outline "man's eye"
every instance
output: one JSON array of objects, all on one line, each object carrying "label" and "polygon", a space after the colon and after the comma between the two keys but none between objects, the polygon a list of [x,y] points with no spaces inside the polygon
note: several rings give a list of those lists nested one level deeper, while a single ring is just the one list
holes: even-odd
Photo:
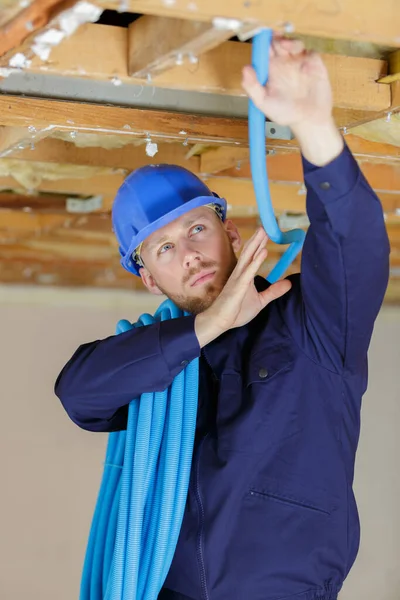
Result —
[{"label": "man's eye", "polygon": [[204,229],[204,226],[202,225],[198,225],[194,227],[193,226],[192,232],[197,233],[195,230],[200,228],[200,231]]},{"label": "man's eye", "polygon": [[164,245],[160,248],[159,253],[165,253],[165,251],[167,251],[171,246],[172,248],[172,244],[166,244]]}]

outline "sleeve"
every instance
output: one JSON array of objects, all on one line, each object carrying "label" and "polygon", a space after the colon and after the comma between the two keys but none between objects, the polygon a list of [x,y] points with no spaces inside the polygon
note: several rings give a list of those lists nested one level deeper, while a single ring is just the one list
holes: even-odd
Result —
[{"label": "sleeve", "polygon": [[307,212],[310,222],[302,254],[301,275],[292,278],[293,288],[286,301],[284,318],[297,342],[307,354],[324,366],[337,372],[356,372],[364,364],[373,330],[374,322],[382,304],[389,278],[389,260],[390,248],[380,201],[364,177],[356,161],[345,143],[342,153],[325,167],[316,167],[303,158],[304,178],[307,191]]},{"label": "sleeve", "polygon": [[114,431],[126,428],[128,406],[131,401],[145,392],[162,391],[170,385],[176,375],[191,361],[200,356],[200,348],[194,327],[194,316],[187,316],[133,329],[123,333],[82,345],[77,350],[62,370],[55,383],[55,392],[72,421],[84,429],[91,431]]}]

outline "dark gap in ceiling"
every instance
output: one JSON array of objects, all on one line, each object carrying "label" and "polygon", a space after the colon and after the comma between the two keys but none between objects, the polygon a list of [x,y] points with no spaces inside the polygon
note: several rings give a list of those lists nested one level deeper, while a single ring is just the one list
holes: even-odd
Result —
[{"label": "dark gap in ceiling", "polygon": [[[115,10],[108,10],[104,10],[98,21],[96,23],[98,24],[114,26],[126,28],[133,22],[143,15],[124,12],[119,12]],[[230,41],[241,41],[235,36],[230,39]],[[246,40],[249,42],[252,40]]]}]

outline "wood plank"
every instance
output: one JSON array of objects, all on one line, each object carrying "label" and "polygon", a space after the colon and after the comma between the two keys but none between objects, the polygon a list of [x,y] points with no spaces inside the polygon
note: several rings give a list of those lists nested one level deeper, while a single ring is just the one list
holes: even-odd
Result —
[{"label": "wood plank", "polygon": [[[58,75],[107,81],[116,80],[124,84],[148,85],[142,79],[146,69],[143,65],[147,55],[148,42],[144,43],[140,34],[136,43],[140,50],[140,60],[134,68],[140,72],[140,77],[130,77],[126,57],[128,49],[128,31],[123,28],[92,24],[84,24],[72,35],[53,48],[49,61],[45,63],[37,57],[33,57],[32,64],[23,71],[52,75]],[[367,113],[386,110],[390,105],[390,90],[387,85],[378,83],[378,79],[387,73],[387,64],[385,60],[327,54],[322,54],[331,80],[338,124],[350,127],[354,123],[374,118]],[[241,84],[242,68],[251,62],[251,44],[228,41],[201,55],[201,59],[194,65],[187,60],[181,65],[172,68],[152,78],[151,85],[160,88],[214,93],[246,97]],[[168,52],[158,44],[151,42],[152,52],[148,59],[149,65],[157,60],[151,56],[156,52]],[[157,38],[165,43],[172,38],[158,34]],[[141,23],[140,19],[131,25],[133,31]],[[346,111],[337,109],[351,109],[357,112]],[[171,66],[169,58],[166,65]]]},{"label": "wood plank", "polygon": [[[123,176],[118,174],[112,175],[105,174],[89,178],[73,179],[43,180],[35,189],[40,192],[63,194],[86,197],[94,195],[101,195],[103,199],[101,210],[102,212],[110,210],[117,191],[123,180]],[[254,215],[258,213],[252,179],[219,176],[202,178],[210,188],[228,201],[230,214],[240,216]],[[275,213],[280,214],[286,211],[305,212],[305,190],[301,181],[297,182],[271,182],[270,187]],[[379,191],[378,195],[386,212],[393,213],[400,208],[400,194],[391,192]],[[0,190],[18,190],[21,186],[11,177],[0,177]]]},{"label": "wood plank", "polygon": [[4,157],[9,156],[17,150],[27,148],[27,147],[31,148],[32,144],[42,139],[46,138],[49,133],[46,127],[39,130],[31,126],[30,129],[22,127],[10,127],[0,126],[0,157]]},{"label": "wood plank", "polygon": [[[322,37],[329,37],[347,40],[363,40],[400,48],[398,21],[398,8],[396,0],[382,0],[378,3],[360,3],[360,0],[348,0],[339,4],[328,0],[316,0],[311,3],[307,0],[290,0],[286,2],[279,0],[271,0],[267,2],[243,2],[243,0],[221,0],[217,3],[213,0],[203,0],[197,3],[189,3],[185,0],[176,0],[170,3],[163,0],[127,0],[126,6],[128,11],[141,14],[152,14],[177,18],[210,21],[215,17],[233,18],[272,28],[277,31],[287,31]],[[98,5],[111,9],[118,10],[119,0],[98,0]]]},{"label": "wood plank", "polygon": [[247,121],[243,119],[232,119],[220,117],[207,117],[182,113],[107,106],[88,103],[41,99],[4,95],[0,95],[0,125],[15,127],[23,127],[34,126],[38,129],[47,127],[50,131],[60,130],[78,133],[97,133],[102,135],[113,134],[129,137],[133,140],[145,139],[150,136],[153,140],[168,141],[179,141],[183,143],[202,143],[222,145],[226,144],[239,145],[248,144]]},{"label": "wood plank", "polygon": [[[363,173],[373,189],[378,190],[400,192],[400,160],[396,160],[391,163],[387,162],[376,163],[370,162],[366,159],[362,159],[358,161]],[[268,176],[270,181],[281,182],[292,182],[294,183],[303,181],[303,170],[300,152],[283,154],[268,155],[266,160]],[[228,177],[236,179],[242,178],[251,179],[252,176],[250,164],[246,163],[240,168],[233,168],[220,172],[219,175],[223,177]]]},{"label": "wood plank", "polygon": [[187,60],[193,64],[197,64],[199,56],[212,49],[232,37],[232,30],[217,28],[210,23],[168,18],[155,16],[144,15],[129,25],[128,30],[128,74],[133,77],[151,80],[170,68]]},{"label": "wood plank", "polygon": [[[120,168],[132,170],[144,165],[160,163],[172,163],[187,168],[195,173],[199,172],[200,157],[195,156],[186,159],[188,153],[187,147],[177,143],[158,143],[158,153],[153,157],[147,156],[145,149],[145,144],[135,145],[129,143],[120,148],[84,147],[76,146],[73,141],[69,142],[54,138],[46,138],[48,139],[35,143],[35,149],[18,150],[13,153],[13,158],[21,160],[93,166],[99,166],[111,168]],[[98,145],[102,143],[101,137],[97,135]],[[122,138],[124,142],[131,141]]]},{"label": "wood plank", "polygon": [[[147,156],[144,145],[127,144],[122,147],[103,148],[90,146],[76,147],[75,143],[49,137],[35,144],[34,149],[16,150],[13,154],[13,159],[43,162],[117,168],[132,170],[146,164],[166,163],[175,164],[185,167],[197,174],[209,175],[238,166],[244,166],[249,160],[249,152],[248,148],[230,146],[207,150],[199,156],[191,156],[187,159],[188,154],[187,147],[177,143],[158,144],[158,153],[153,157]],[[400,161],[400,148],[389,144],[368,141],[350,134],[345,137],[347,143],[357,159],[365,159],[371,162]],[[276,140],[267,140],[267,150],[280,154],[299,151],[296,139],[289,143]],[[92,135],[87,143],[104,143],[101,137]]]},{"label": "wood plank", "polygon": [[378,83],[392,83],[396,81],[400,80],[400,50],[397,50],[389,55],[389,74],[380,78]]},{"label": "wood plank", "polygon": [[[202,175],[220,173],[226,170],[235,168],[240,169],[248,163],[250,159],[250,153],[249,148],[236,147],[218,147],[220,148],[209,149],[200,155],[200,171]],[[381,163],[386,161],[393,162],[400,161],[400,148],[393,145],[380,142],[373,142],[351,134],[347,134],[345,138],[347,144],[357,160]],[[298,153],[299,151],[297,140],[286,142],[277,140],[267,139],[266,144],[267,152],[274,154]]]},{"label": "wood plank", "polygon": [[[140,279],[133,276],[127,272],[119,265],[111,261],[88,262],[83,259],[70,260],[57,258],[40,259],[33,255],[0,260],[0,284],[19,284],[48,286],[93,288],[120,289],[146,291]],[[384,302],[388,304],[400,305],[400,278],[392,277],[389,283]],[[268,260],[260,271],[262,275],[266,276],[272,266]],[[298,272],[298,268],[294,267],[293,272]]]},{"label": "wood plank", "polygon": [[53,16],[58,7],[66,5],[64,0],[35,0],[15,15],[13,19],[1,27],[0,32],[0,56],[22,44],[23,41],[35,31],[45,26]]}]

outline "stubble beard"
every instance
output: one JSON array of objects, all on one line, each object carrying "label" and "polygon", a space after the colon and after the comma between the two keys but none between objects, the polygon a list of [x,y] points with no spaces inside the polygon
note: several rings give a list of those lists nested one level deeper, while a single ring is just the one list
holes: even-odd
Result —
[{"label": "stubble beard", "polygon": [[[166,291],[158,284],[159,289],[179,308],[183,311],[195,315],[202,313],[211,306],[219,295],[226,284],[237,263],[237,259],[231,246],[230,260],[228,265],[223,273],[217,273],[217,282],[213,280],[202,286],[202,293],[198,296],[186,296],[182,294],[176,294]],[[211,269],[217,264],[214,262],[203,262],[196,272],[199,272],[206,269]],[[188,280],[193,277],[196,273],[189,273],[186,278]]]}]

